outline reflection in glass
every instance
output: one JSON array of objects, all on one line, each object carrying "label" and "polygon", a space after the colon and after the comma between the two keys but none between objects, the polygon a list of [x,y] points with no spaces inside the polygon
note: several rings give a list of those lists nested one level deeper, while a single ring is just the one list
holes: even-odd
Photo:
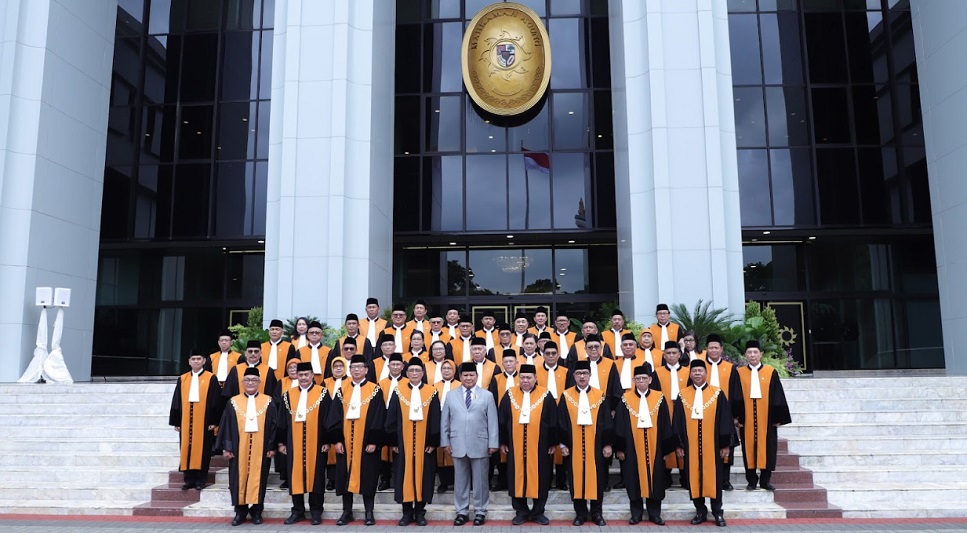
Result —
[{"label": "reflection in glass", "polygon": [[869,243],[862,240],[826,242],[818,240],[812,246],[808,255],[808,270],[811,290],[823,292],[872,291],[889,291],[891,282],[889,272],[889,248],[886,244]]},{"label": "reflection in glass", "polygon": [[254,192],[255,186],[254,163],[235,162],[218,164],[216,168],[216,196],[213,205],[215,221],[215,235],[221,237],[236,237],[251,234],[254,211]]},{"label": "reflection in glass", "polygon": [[809,62],[809,73],[812,83],[839,83],[847,81],[846,55],[842,52],[847,49],[843,33],[841,13],[809,13],[804,16],[805,20],[806,43]]},{"label": "reflection in glass", "polygon": [[204,238],[209,237],[209,205],[211,174],[211,164],[183,164],[178,166],[175,175],[175,181],[173,199],[173,211],[175,215],[172,219],[172,237],[195,238]]},{"label": "reflection in glass", "polygon": [[817,173],[819,185],[819,195],[821,220],[821,224],[855,224],[860,221],[859,212],[859,200],[856,179],[856,169],[853,149],[822,149],[816,151]]},{"label": "reflection in glass", "polygon": [[480,116],[471,104],[468,95],[466,106],[466,153],[480,153],[503,152],[507,150],[506,139],[506,129],[494,125],[489,121]]},{"label": "reflection in glass", "polygon": [[430,199],[431,205],[431,230],[440,231],[458,231],[463,229],[463,173],[462,158],[458,156],[424,158],[424,173],[429,173],[432,195]]},{"label": "reflection in glass", "polygon": [[937,298],[898,300],[894,305],[897,342],[897,346],[902,349],[897,351],[897,368],[944,368],[944,361],[940,307]]},{"label": "reflection in glass", "polygon": [[268,160],[269,134],[271,106],[270,101],[263,101],[258,103],[258,119],[256,137],[257,141],[256,146],[256,159]]},{"label": "reflection in glass", "polygon": [[425,118],[426,139],[425,143],[426,151],[437,152],[459,151],[461,147],[461,120],[462,116],[461,109],[461,96],[451,96],[449,97],[426,97]]},{"label": "reflection in glass", "polygon": [[877,298],[856,299],[814,300],[809,304],[809,321],[812,340],[812,358],[815,370],[834,370],[880,368],[895,368],[892,315],[889,300]]},{"label": "reflection in glass", "polygon": [[224,43],[223,61],[221,65],[221,99],[226,100],[247,100],[257,98],[257,84],[258,80],[255,74],[259,58],[259,32],[230,32],[225,34]]},{"label": "reflection in glass", "polygon": [[798,13],[760,14],[764,78],[766,84],[797,84],[803,82],[802,58],[799,19]]},{"label": "reflection in glass", "polygon": [[504,294],[548,294],[553,292],[553,282],[551,272],[551,249],[501,249],[499,250],[470,250],[469,255],[470,268],[474,275],[472,289],[473,295]]},{"label": "reflection in glass", "polygon": [[219,39],[217,32],[207,34],[188,34],[183,37],[184,48],[181,77],[183,81],[180,87],[180,100],[187,102],[212,101],[215,95],[215,83],[218,66],[217,56]]},{"label": "reflection in glass", "polygon": [[551,76],[550,89],[556,89],[587,88],[588,69],[586,53],[586,37],[584,19],[574,18],[565,18],[563,19],[551,19],[548,29],[554,58],[564,58],[559,61],[554,61]]},{"label": "reflection in glass", "polygon": [[[398,24],[396,28],[395,65],[410,65],[415,57],[422,57],[420,49],[421,37],[421,26],[413,24]],[[421,88],[420,68],[397,68],[395,72],[395,86],[397,94],[419,92]],[[403,13],[398,12],[398,16]]]},{"label": "reflection in glass", "polygon": [[[219,129],[216,155],[218,159],[246,159],[255,157],[256,134],[254,130],[256,126],[255,118],[257,111],[255,102],[221,104],[219,111],[219,118],[218,125]],[[189,136],[195,132],[188,131]]]},{"label": "reflection in glass", "polygon": [[760,87],[741,88],[737,87],[733,89],[736,135],[736,142],[738,147],[757,147],[766,145],[766,140],[764,110],[762,91]]},{"label": "reflection in glass", "polygon": [[144,101],[148,103],[176,102],[178,95],[178,76],[181,47],[181,36],[158,35],[147,37],[145,45]]},{"label": "reflection in glass", "polygon": [[813,110],[812,114],[815,140],[816,144],[841,144],[850,142],[850,128],[846,88],[813,88],[812,93],[812,104]]},{"label": "reflection in glass", "polygon": [[554,200],[553,215],[553,224],[556,229],[586,229],[593,226],[593,215],[590,200],[590,177],[589,158],[587,154],[556,153],[551,156],[551,175]]},{"label": "reflection in glass", "polygon": [[142,163],[145,159],[149,161],[166,162],[174,161],[174,144],[177,110],[174,106],[144,106],[142,113],[142,128],[141,137]]},{"label": "reflection in glass", "polygon": [[272,78],[271,71],[273,48],[273,31],[263,31],[261,37],[261,59],[259,69],[259,85],[258,98],[263,99],[271,99],[271,88]]},{"label": "reflection in glass", "polygon": [[586,93],[553,93],[552,98],[554,145],[555,150],[582,149],[589,148],[590,144],[589,140],[590,132],[588,101]]},{"label": "reflection in glass", "polygon": [[[461,92],[463,87],[460,52],[463,36],[463,24],[458,22],[428,24],[424,25],[424,48],[429,56],[424,59],[424,91],[429,92]],[[401,43],[405,54],[415,54],[419,50],[413,50],[413,43]],[[410,60],[403,63],[411,63],[414,70],[419,72],[418,61],[418,56],[412,55]]]},{"label": "reflection in glass", "polygon": [[555,270],[556,281],[559,286],[558,292],[562,294],[579,294],[586,293],[588,286],[587,275],[588,271],[587,267],[588,255],[587,249],[556,249],[555,254]]},{"label": "reflection in glass", "polygon": [[473,283],[474,273],[467,268],[466,251],[450,251],[445,254],[446,260],[446,275],[445,277],[447,286],[446,293],[451,296],[465,296],[467,293],[468,285]]},{"label": "reflection in glass", "polygon": [[892,100],[891,93],[887,89],[868,86],[853,86],[853,121],[855,125],[857,144],[870,144],[875,145],[893,142],[893,123]]},{"label": "reflection in glass", "polygon": [[896,190],[898,184],[896,153],[894,147],[887,147],[881,148],[861,148],[857,150],[859,167],[860,189],[864,224],[872,224],[901,223],[899,209],[899,204],[894,210],[892,198],[898,204],[901,192],[905,195],[905,191]]},{"label": "reflection in glass", "polygon": [[201,106],[187,106],[182,108],[180,131],[179,152],[178,156],[180,160],[191,159],[209,159],[212,154],[212,122],[213,106],[209,105]]},{"label": "reflection in glass", "polygon": [[[460,0],[431,0],[427,3],[429,4],[429,14],[430,18],[460,18],[461,3]],[[415,2],[409,2],[402,0],[401,4],[415,4]]]},{"label": "reflection in glass", "polygon": [[809,144],[808,130],[806,122],[807,115],[804,92],[801,87],[766,87],[769,139],[770,146],[801,146]]},{"label": "reflection in glass", "polygon": [[513,154],[509,156],[509,205],[510,229],[551,229],[550,177],[549,170],[545,169],[545,165],[549,165],[549,157],[544,151],[526,155]]},{"label": "reflection in glass", "polygon": [[545,103],[539,113],[533,118],[523,125],[507,128],[509,136],[509,147],[511,151],[525,150],[535,150],[540,151],[549,149],[548,124],[548,105]]},{"label": "reflection in glass", "polygon": [[262,6],[260,0],[228,0],[225,5],[226,7],[226,15],[225,17],[227,29],[253,29],[258,28],[261,24],[261,12]]},{"label": "reflection in glass", "polygon": [[846,38],[848,46],[851,81],[855,83],[882,82],[887,81],[889,74],[887,59],[888,46],[881,10],[845,14]]},{"label": "reflection in glass", "polygon": [[264,236],[266,232],[267,183],[268,163],[265,161],[259,161],[255,163],[255,187],[252,236]]},{"label": "reflection in glass", "polygon": [[762,82],[762,77],[760,65],[760,54],[757,16],[753,15],[729,15],[729,38],[731,57],[733,84],[740,85],[758,84]]},{"label": "reflection in glass", "polygon": [[743,246],[743,268],[746,292],[793,291],[802,290],[803,269],[800,262],[798,245],[767,245],[765,246]]},{"label": "reflection in glass", "polygon": [[805,148],[770,151],[772,179],[773,210],[774,224],[778,226],[787,225],[815,225],[815,215],[812,166],[809,150]]},{"label": "reflection in glass", "polygon": [[150,13],[148,30],[149,34],[160,34],[180,32],[182,28],[183,8],[183,2],[175,0],[175,10],[171,11],[172,0],[152,0],[150,3]]},{"label": "reflection in glass", "polygon": [[403,157],[394,159],[394,178],[393,182],[394,192],[393,229],[398,232],[418,231],[420,219],[416,216],[420,208],[420,159],[415,157]]},{"label": "reflection in glass", "polygon": [[[507,229],[507,199],[506,172],[507,155],[486,155],[466,156],[466,190],[467,200],[466,227],[467,231],[482,230],[498,231]],[[512,191],[511,194],[515,194],[519,191]]]},{"label": "reflection in glass", "polygon": [[772,224],[767,150],[737,150],[737,162],[741,202],[740,203],[741,222],[742,226],[767,226]]},{"label": "reflection in glass", "polygon": [[421,115],[420,106],[421,97],[417,96],[400,96],[396,97],[394,129],[395,155],[408,155],[420,153],[420,119]]}]

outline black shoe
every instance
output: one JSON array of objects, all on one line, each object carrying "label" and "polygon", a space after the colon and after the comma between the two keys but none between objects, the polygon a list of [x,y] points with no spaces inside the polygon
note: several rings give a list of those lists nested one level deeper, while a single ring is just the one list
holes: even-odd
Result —
[{"label": "black shoe", "polygon": [[385,479],[381,479],[378,484],[377,489],[377,491],[385,491],[389,489],[390,488],[390,484],[389,480]]},{"label": "black shoe", "polygon": [[245,520],[245,515],[243,514],[236,514],[231,523],[232,526],[237,526],[244,522]]},{"label": "black shoe", "polygon": [[733,485],[728,481],[725,481],[722,486],[722,490],[727,491],[733,491],[734,489]]},{"label": "black shoe", "polygon": [[748,491],[752,491],[756,489],[756,484],[752,483],[751,483],[746,486],[746,490]]},{"label": "black shoe", "polygon": [[714,517],[716,526],[721,527],[726,527],[726,522],[723,515],[718,515]]},{"label": "black shoe", "polygon": [[625,484],[623,480],[616,482],[613,488],[616,489],[624,489],[626,488]]},{"label": "black shoe", "polygon": [[305,517],[304,513],[298,512],[293,512],[284,522],[284,524],[289,525],[299,522],[305,521]]},{"label": "black shoe", "polygon": [[610,484],[605,484],[605,486],[603,488],[603,492],[607,492],[606,493],[611,491],[611,487]]},{"label": "black shoe", "polygon": [[690,522],[693,525],[697,525],[703,523],[707,521],[707,515],[700,514],[696,514]]},{"label": "black shoe", "polygon": [[344,526],[354,521],[354,517],[352,512],[343,512],[339,519],[335,522],[337,526]]},{"label": "black shoe", "polygon": [[601,514],[597,514],[592,517],[592,521],[598,526],[603,527],[607,525],[607,523]]},{"label": "black shoe", "polygon": [[485,515],[476,515],[474,519],[473,524],[475,526],[481,526],[485,524],[486,520],[486,519]]},{"label": "black shoe", "polygon": [[533,521],[540,525],[548,525],[550,522],[548,518],[543,514],[541,514],[534,517],[532,519]]},{"label": "black shoe", "polygon": [[661,526],[665,525],[665,521],[659,516],[655,515],[656,516],[649,516],[648,520],[653,523],[657,525]]},{"label": "black shoe", "polygon": [[257,514],[259,515],[254,515],[252,518],[252,523],[256,525],[259,525],[263,523],[263,518],[261,514]]},{"label": "black shoe", "polygon": [[331,479],[327,481],[325,488],[326,491],[334,491],[335,489],[335,485],[334,480]]},{"label": "black shoe", "polygon": [[206,483],[202,482],[200,482],[195,484],[195,490],[199,491],[203,490],[206,486]]},{"label": "black shoe", "polygon": [[572,525],[575,526],[582,526],[585,522],[587,517],[579,516],[573,520]]},{"label": "black shoe", "polygon": [[512,525],[520,525],[524,523],[527,517],[523,514],[518,513],[515,516],[512,520]]},{"label": "black shoe", "polygon": [[461,526],[465,524],[469,519],[468,515],[463,515],[461,514],[456,516],[453,523],[454,526]]},{"label": "black shoe", "polygon": [[286,480],[281,483],[279,488],[282,489],[289,489],[290,486],[288,481]]},{"label": "black shoe", "polygon": [[191,483],[187,482],[181,487],[182,492],[183,491],[188,490],[192,488],[194,488],[195,485],[192,481]]},{"label": "black shoe", "polygon": [[760,482],[760,487],[768,491],[776,491],[775,486],[770,483],[766,482]]},{"label": "black shoe", "polygon": [[313,515],[311,519],[311,524],[314,525],[319,525],[321,524],[323,520],[321,515]]},{"label": "black shoe", "polygon": [[567,482],[563,483],[559,483],[554,487],[558,490],[564,491],[568,491],[568,487],[566,483]]},{"label": "black shoe", "polygon": [[404,512],[401,518],[398,523],[398,526],[403,527],[407,526],[414,522],[414,517],[412,513]]},{"label": "black shoe", "polygon": [[416,525],[422,527],[427,526],[427,521],[425,515],[425,511],[418,511],[416,515]]},{"label": "black shoe", "polygon": [[630,526],[631,525],[635,525],[641,522],[643,516],[635,514],[632,514],[628,522]]},{"label": "black shoe", "polygon": [[370,526],[375,525],[376,522],[372,511],[368,511],[366,512],[365,513],[365,518],[364,525],[366,526]]}]

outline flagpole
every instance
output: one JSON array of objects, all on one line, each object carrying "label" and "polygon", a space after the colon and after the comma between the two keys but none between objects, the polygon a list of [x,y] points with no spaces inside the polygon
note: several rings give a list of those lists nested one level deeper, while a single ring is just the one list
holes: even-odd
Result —
[{"label": "flagpole", "polygon": [[[530,206],[529,199],[529,171],[528,166],[526,162],[526,155],[525,158],[525,203],[525,229],[529,229],[529,210]],[[523,153],[523,142],[521,139],[521,150]]]}]

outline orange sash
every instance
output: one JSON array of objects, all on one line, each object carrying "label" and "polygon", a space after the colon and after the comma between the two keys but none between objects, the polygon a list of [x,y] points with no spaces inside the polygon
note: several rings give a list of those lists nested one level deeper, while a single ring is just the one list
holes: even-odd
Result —
[{"label": "orange sash", "polygon": [[250,433],[244,431],[246,419],[245,409],[249,400],[244,393],[232,397],[231,404],[235,411],[239,435],[239,441],[235,458],[238,469],[238,505],[250,505],[259,503],[259,498],[263,460],[268,450],[264,450],[266,413],[272,398],[265,394],[259,394],[255,399],[256,408],[258,413],[258,432]]},{"label": "orange sash", "polygon": [[215,376],[210,372],[202,371],[198,377],[199,393],[200,402],[189,402],[188,398],[191,382],[191,372],[182,375],[181,380],[180,471],[201,469],[205,442],[205,435],[206,427],[205,422],[207,409],[215,409],[215,406],[207,406],[207,398],[210,385]]}]

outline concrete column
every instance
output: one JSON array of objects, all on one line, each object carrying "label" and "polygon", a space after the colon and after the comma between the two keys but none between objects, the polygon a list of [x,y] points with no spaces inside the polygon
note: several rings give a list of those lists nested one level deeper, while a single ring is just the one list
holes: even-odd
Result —
[{"label": "concrete column", "polygon": [[613,0],[609,2],[613,91],[620,300],[623,312],[641,322],[653,321],[655,303],[682,303],[691,308],[700,298],[740,315],[745,298],[742,271],[741,232],[727,9],[726,2],[706,0]]},{"label": "concrete column", "polygon": [[332,325],[341,325],[347,311],[362,313],[366,297],[375,296],[389,303],[392,277],[393,139],[395,48],[395,3],[378,0],[276,0],[267,204],[264,308],[266,320],[305,314],[315,315]]},{"label": "concrete column", "polygon": [[73,289],[71,306],[66,313],[62,346],[66,361],[75,380],[89,380],[90,374],[103,175],[117,0],[0,0],[0,382],[16,381],[32,357],[39,311],[34,305],[35,286],[67,287]]},{"label": "concrete column", "polygon": [[922,111],[937,263],[946,373],[953,375],[967,375],[967,349],[958,334],[967,328],[967,254],[964,230],[967,225],[967,182],[963,169],[967,167],[967,128],[964,123],[967,112],[967,70],[961,67],[967,62],[967,2],[912,0],[911,6]]}]

